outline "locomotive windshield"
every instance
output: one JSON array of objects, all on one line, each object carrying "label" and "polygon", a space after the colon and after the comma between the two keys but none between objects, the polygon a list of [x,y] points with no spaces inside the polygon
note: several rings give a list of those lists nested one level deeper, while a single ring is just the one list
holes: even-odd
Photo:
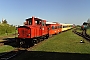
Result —
[{"label": "locomotive windshield", "polygon": [[29,20],[29,25],[32,25],[32,20]]},{"label": "locomotive windshield", "polygon": [[38,25],[42,24],[41,23],[41,20],[35,20],[35,24]]},{"label": "locomotive windshield", "polygon": [[44,21],[40,19],[36,19],[38,20],[35,20],[35,24],[38,25],[46,26],[44,25],[46,25]]},{"label": "locomotive windshield", "polygon": [[32,25],[32,19],[30,18],[31,19],[26,19],[26,25]]}]

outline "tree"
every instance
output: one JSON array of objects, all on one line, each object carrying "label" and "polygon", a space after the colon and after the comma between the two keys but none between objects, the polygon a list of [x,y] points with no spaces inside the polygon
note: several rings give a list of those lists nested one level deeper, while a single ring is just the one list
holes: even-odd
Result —
[{"label": "tree", "polygon": [[2,24],[7,24],[7,20],[6,19],[2,21]]}]

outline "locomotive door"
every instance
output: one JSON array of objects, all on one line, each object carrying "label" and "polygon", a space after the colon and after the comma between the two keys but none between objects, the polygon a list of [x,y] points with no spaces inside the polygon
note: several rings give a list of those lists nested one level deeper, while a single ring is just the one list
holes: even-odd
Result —
[{"label": "locomotive door", "polygon": [[45,22],[43,20],[42,23],[41,29],[42,35],[45,35]]}]

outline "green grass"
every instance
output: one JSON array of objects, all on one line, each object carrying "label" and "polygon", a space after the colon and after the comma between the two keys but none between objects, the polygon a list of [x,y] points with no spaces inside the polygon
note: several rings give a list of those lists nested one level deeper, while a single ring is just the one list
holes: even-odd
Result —
[{"label": "green grass", "polygon": [[10,51],[14,49],[12,46],[6,45],[2,45],[4,46],[0,46],[0,53],[6,52]]},{"label": "green grass", "polygon": [[[30,51],[28,51],[20,56],[19,56],[16,58],[12,60],[31,60],[29,59],[34,60],[43,60],[41,59],[46,60],[65,60],[63,59],[67,60],[65,59],[72,60],[85,60],[90,59],[89,57],[90,55],[90,43],[86,40],[79,36],[73,33],[71,29],[70,31],[64,32],[52,37],[53,38],[49,38],[48,40],[43,41],[43,42],[38,44],[38,45],[33,47],[33,48],[30,49]],[[86,42],[84,43],[80,43],[80,40],[84,40]]]},{"label": "green grass", "polygon": [[90,35],[90,28],[88,29],[87,30],[87,34]]},{"label": "green grass", "polygon": [[83,31],[79,28],[78,30],[77,28],[77,32],[81,32]]},{"label": "green grass", "polygon": [[[54,52],[64,52],[77,53],[90,53],[90,50],[87,49],[90,49],[90,43],[81,37],[80,37],[77,35],[73,33],[71,32],[73,31],[67,31],[69,32],[65,32],[55,36],[49,39],[49,40],[44,42],[43,44],[39,45],[34,48],[32,48],[32,51],[41,51]],[[79,44],[80,40],[85,40],[85,43],[84,44],[80,43]]]}]

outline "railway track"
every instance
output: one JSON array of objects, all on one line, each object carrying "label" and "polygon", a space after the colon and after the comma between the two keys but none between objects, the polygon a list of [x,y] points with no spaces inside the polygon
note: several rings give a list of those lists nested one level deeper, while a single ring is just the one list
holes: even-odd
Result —
[{"label": "railway track", "polygon": [[[12,51],[8,52],[7,52],[0,54],[0,60],[10,60],[15,57],[21,54],[22,53],[23,53],[29,50],[33,47],[36,45],[34,45],[28,48],[17,48]],[[40,42],[36,43],[37,44]],[[46,39],[45,38],[45,40],[46,40]]]},{"label": "railway track", "polygon": [[[12,51],[8,52],[7,52],[0,54],[0,60],[10,60],[15,57],[29,50],[33,47],[35,46],[34,44],[34,46],[27,48],[17,48]],[[38,43],[37,42],[37,44],[38,44]]]},{"label": "railway track", "polygon": [[16,49],[15,49],[12,51],[6,53],[2,53],[0,56],[0,60],[9,60],[17,56],[17,55],[21,55],[19,54],[26,52],[24,51],[28,51],[26,49],[18,48]]},{"label": "railway track", "polygon": [[75,30],[71,31],[78,35],[82,37],[90,42],[90,35],[84,34],[80,32],[77,32],[77,29],[73,29]]}]

